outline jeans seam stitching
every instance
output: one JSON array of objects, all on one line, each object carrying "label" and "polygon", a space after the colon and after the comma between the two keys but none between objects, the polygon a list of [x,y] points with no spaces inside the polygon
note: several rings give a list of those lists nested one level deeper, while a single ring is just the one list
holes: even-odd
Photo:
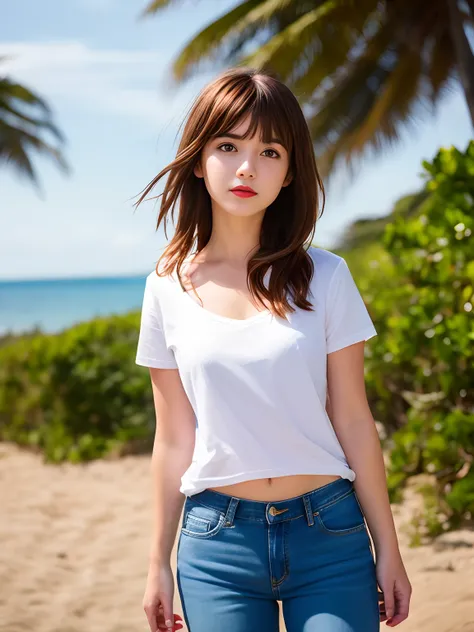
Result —
[{"label": "jeans seam stitching", "polygon": [[223,527],[225,519],[221,516],[219,519],[219,523],[211,531],[207,532],[198,533],[188,530],[184,527],[181,528],[181,532],[192,537],[200,538],[204,539],[214,537]]},{"label": "jeans seam stitching", "polygon": [[345,530],[332,530],[327,528],[324,524],[319,514],[316,514],[322,529],[327,533],[334,535],[343,535],[362,530],[365,526],[365,522],[355,527],[350,528]]},{"label": "jeans seam stitching", "polygon": [[201,502],[196,500],[192,500],[192,502],[196,503],[196,504],[206,508],[217,512],[226,519],[225,518],[225,515],[223,511],[214,507],[207,505]]},{"label": "jeans seam stitching", "polygon": [[317,511],[313,513],[313,515],[317,515],[321,510],[333,505],[341,501],[350,495],[354,493],[354,492],[353,488],[342,495],[332,499],[325,504],[319,506]]}]

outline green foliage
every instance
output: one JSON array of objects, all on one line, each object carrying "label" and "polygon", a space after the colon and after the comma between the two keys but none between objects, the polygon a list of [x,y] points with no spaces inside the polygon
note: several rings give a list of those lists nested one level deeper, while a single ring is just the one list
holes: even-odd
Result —
[{"label": "green foliage", "polygon": [[422,544],[427,535],[432,537],[436,537],[449,529],[449,524],[446,519],[447,515],[440,513],[440,500],[438,492],[434,485],[428,482],[418,486],[417,491],[423,499],[424,503],[423,510],[416,510],[411,520],[408,524],[403,525],[403,528],[409,537],[409,543],[412,548]]},{"label": "green foliage", "polygon": [[0,439],[40,448],[48,461],[57,462],[68,460],[75,462],[92,459],[122,450],[131,445],[144,446],[149,444],[154,424],[153,402],[148,372],[135,364],[135,356],[140,314],[132,313],[127,315],[96,319],[73,327],[56,335],[35,334],[17,338],[0,346]]},{"label": "green foliage", "polygon": [[[431,194],[419,215],[411,218],[398,218],[386,228],[384,243],[394,263],[397,285],[389,288],[390,295],[382,293],[388,315],[383,343],[387,364],[377,363],[381,384],[390,384],[391,390],[404,400],[404,406],[395,396],[393,402],[402,413],[397,420],[392,420],[395,431],[391,437],[391,461],[388,474],[389,489],[392,493],[407,476],[423,472],[434,474],[439,508],[451,526],[458,526],[463,516],[470,519],[474,514],[474,470],[471,466],[474,455],[474,324],[473,311],[474,251],[472,238],[474,207],[474,142],[470,142],[464,153],[454,148],[440,150],[432,163],[424,162],[427,180],[426,188]],[[429,533],[436,536],[439,532],[439,527],[434,520]]]},{"label": "green foliage", "polygon": [[474,517],[474,468],[470,468],[474,455],[474,316],[473,311],[474,249],[472,241],[474,206],[474,142],[470,142],[464,154],[455,148],[441,149],[433,161],[424,163],[426,184],[423,192],[396,203],[380,243],[367,243],[364,234],[359,238],[355,230],[345,233],[353,238],[352,250],[341,252],[348,262],[374,321],[379,335],[366,346],[366,382],[368,399],[375,418],[384,426],[386,438],[381,442],[389,457],[388,484],[391,502],[401,501],[403,488],[409,477],[427,473],[433,482],[430,493],[424,490],[425,513],[415,518],[415,540],[423,534],[434,537],[448,528],[456,528],[464,520]]},{"label": "green foliage", "polygon": [[346,228],[342,237],[341,242],[337,249],[343,256],[363,247],[365,255],[367,249],[377,244],[384,234],[386,226],[390,223],[398,216],[409,217],[421,210],[430,193],[426,189],[413,194],[404,196],[397,201],[390,214],[375,218],[371,217],[358,219],[352,223]]}]

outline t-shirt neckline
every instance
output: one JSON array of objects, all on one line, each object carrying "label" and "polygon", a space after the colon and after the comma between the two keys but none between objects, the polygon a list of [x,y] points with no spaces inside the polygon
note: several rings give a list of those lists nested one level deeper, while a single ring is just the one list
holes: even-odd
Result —
[{"label": "t-shirt neckline", "polygon": [[184,290],[180,286],[181,293],[185,299],[206,316],[226,323],[238,326],[247,325],[259,320],[267,318],[274,315],[268,310],[262,310],[247,318],[243,319],[237,319],[220,315],[205,308],[199,304]]},{"label": "t-shirt neckline", "polygon": [[211,311],[203,307],[189,295],[187,291],[183,289],[179,283],[175,270],[172,275],[172,282],[178,284],[177,290],[182,295],[183,299],[192,304],[196,310],[199,310],[203,316],[238,327],[247,326],[255,322],[269,318],[274,316],[270,310],[262,310],[253,315],[248,318],[242,319],[237,319],[221,315]]}]

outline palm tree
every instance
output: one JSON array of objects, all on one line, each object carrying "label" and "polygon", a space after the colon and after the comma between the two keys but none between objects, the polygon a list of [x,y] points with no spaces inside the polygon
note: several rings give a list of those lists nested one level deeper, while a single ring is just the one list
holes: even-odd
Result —
[{"label": "palm tree", "polygon": [[[186,79],[207,60],[228,65],[246,65],[271,70],[295,92],[307,117],[322,173],[327,176],[334,171],[335,164],[343,158],[352,173],[355,159],[371,148],[375,154],[400,139],[401,131],[426,116],[427,106],[432,112],[446,92],[460,83],[465,94],[471,118],[474,125],[474,58],[464,28],[474,22],[474,0],[312,0],[246,0],[199,32],[179,53],[172,66],[173,79],[177,84]],[[178,4],[178,0],[151,0],[143,15],[155,14],[166,7]]]},{"label": "palm tree", "polygon": [[[0,164],[4,163],[13,166],[19,174],[25,176],[38,187],[38,182],[35,170],[31,161],[32,150],[50,156],[64,172],[68,172],[69,168],[59,149],[53,146],[39,136],[45,131],[51,133],[60,143],[64,142],[63,136],[53,122],[50,108],[44,100],[25,87],[12,81],[7,76],[0,76]],[[0,58],[0,63],[6,59]]]}]

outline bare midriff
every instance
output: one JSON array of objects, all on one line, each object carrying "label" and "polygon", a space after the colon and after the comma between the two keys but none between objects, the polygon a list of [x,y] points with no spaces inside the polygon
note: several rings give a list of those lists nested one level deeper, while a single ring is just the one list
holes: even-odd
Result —
[{"label": "bare midriff", "polygon": [[338,475],[290,475],[285,476],[270,478],[257,479],[229,485],[216,487],[208,489],[243,499],[273,502],[284,500],[298,496],[328,484],[340,478]]}]

